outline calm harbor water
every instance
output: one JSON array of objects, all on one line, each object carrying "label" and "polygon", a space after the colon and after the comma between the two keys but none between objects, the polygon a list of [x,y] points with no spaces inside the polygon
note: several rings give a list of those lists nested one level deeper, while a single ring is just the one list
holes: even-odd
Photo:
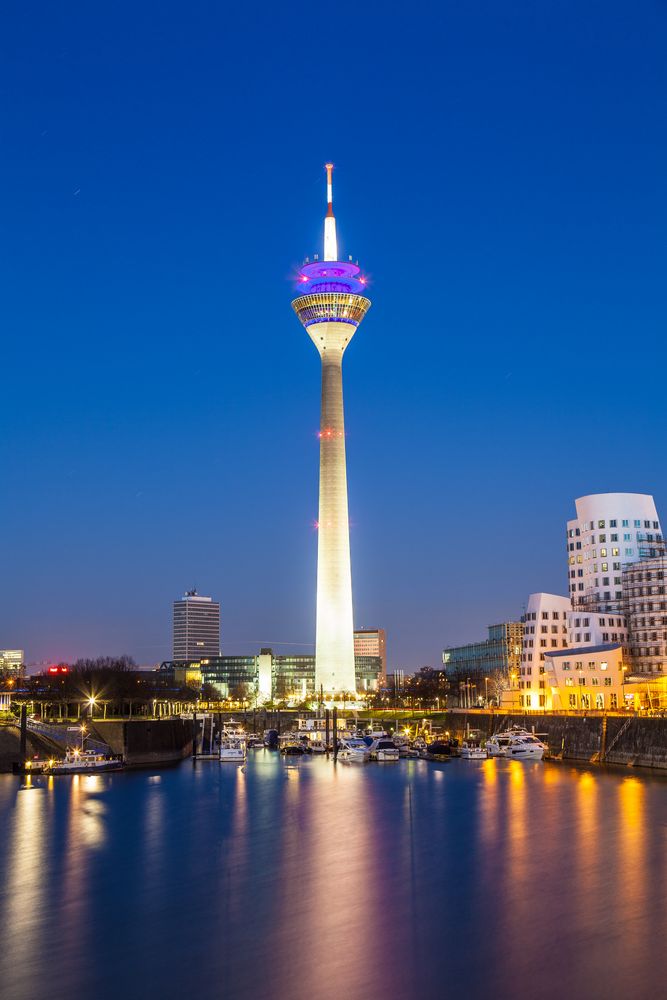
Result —
[{"label": "calm harbor water", "polygon": [[0,994],[8,1000],[139,997],[312,998],[508,997],[517,998],[653,998],[664,988],[667,929],[667,781],[545,764],[494,761],[335,766],[324,759],[287,759],[259,750],[245,768],[201,762],[167,770],[53,778],[0,776],[0,945]]}]

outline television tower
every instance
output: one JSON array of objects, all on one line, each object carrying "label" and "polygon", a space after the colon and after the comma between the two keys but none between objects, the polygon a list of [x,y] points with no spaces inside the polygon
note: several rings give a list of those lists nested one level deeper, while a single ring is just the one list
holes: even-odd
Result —
[{"label": "television tower", "polygon": [[319,353],[322,365],[318,542],[316,649],[315,689],[331,694],[356,693],[347,483],[342,378],[342,361],[344,352],[371,304],[365,296],[365,280],[351,258],[346,262],[339,260],[332,196],[332,164],[326,164],[327,180],[327,212],[324,225],[324,254],[304,263],[299,272],[299,295],[291,304]]}]

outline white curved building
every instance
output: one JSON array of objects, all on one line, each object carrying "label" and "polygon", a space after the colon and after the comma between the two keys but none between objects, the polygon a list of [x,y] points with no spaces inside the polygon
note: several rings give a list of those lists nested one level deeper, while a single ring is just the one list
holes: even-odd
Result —
[{"label": "white curved building", "polygon": [[510,674],[511,701],[529,709],[549,708],[547,680],[545,673],[545,660],[548,655],[568,647],[568,617],[571,608],[569,598],[547,593],[534,593],[529,596],[526,611],[523,617],[524,627],[519,675],[516,679]]},{"label": "white curved building", "polygon": [[606,493],[581,497],[575,501],[577,517],[567,522],[567,547],[569,590],[573,608],[593,612],[619,612],[623,609],[622,572],[625,567],[645,557],[647,544],[662,531],[652,495],[633,493]]}]

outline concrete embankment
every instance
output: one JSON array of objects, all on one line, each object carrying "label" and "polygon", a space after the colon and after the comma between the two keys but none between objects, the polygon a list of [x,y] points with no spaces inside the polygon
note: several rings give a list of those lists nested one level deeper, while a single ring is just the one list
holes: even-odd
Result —
[{"label": "concrete embankment", "polygon": [[127,766],[134,767],[163,765],[177,762],[192,754],[193,724],[191,720],[177,719],[148,719],[146,720],[95,721],[91,729],[95,736],[108,744],[114,754],[122,755]]},{"label": "concrete embankment", "polygon": [[552,758],[562,760],[575,760],[593,763],[616,764],[667,770],[667,719],[661,718],[627,716],[576,716],[469,713],[448,713],[443,719],[445,727],[458,736],[463,736],[468,729],[477,729],[486,735],[515,724],[544,735]]},{"label": "concrete embankment", "polygon": [[[106,743],[114,754],[122,755],[127,766],[132,767],[167,765],[178,762],[192,753],[193,722],[189,720],[173,719],[148,720],[95,721],[89,729],[92,736]],[[18,726],[4,725],[0,727],[0,773],[11,772],[15,763],[20,760],[20,731]],[[46,737],[29,731],[27,737],[27,757],[38,756],[42,758],[63,755],[64,747]]]},{"label": "concrete embankment", "polygon": [[[3,724],[0,728],[0,773],[8,773],[12,772],[14,764],[20,760],[20,731],[18,726]],[[43,758],[50,756],[53,752],[53,745],[35,734],[28,733],[26,749],[28,757],[38,756]]]}]

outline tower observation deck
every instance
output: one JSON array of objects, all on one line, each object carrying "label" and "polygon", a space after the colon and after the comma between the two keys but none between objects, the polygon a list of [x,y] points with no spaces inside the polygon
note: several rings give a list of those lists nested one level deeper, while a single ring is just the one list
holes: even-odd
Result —
[{"label": "tower observation deck", "polygon": [[371,304],[365,294],[365,281],[357,264],[338,260],[336,229],[332,200],[332,164],[327,164],[327,214],[325,218],[324,257],[307,262],[299,269],[298,294],[291,304],[318,351],[322,365],[318,539],[316,648],[316,687],[333,696],[356,691],[355,674],[352,595],[342,377],[343,354]]}]

